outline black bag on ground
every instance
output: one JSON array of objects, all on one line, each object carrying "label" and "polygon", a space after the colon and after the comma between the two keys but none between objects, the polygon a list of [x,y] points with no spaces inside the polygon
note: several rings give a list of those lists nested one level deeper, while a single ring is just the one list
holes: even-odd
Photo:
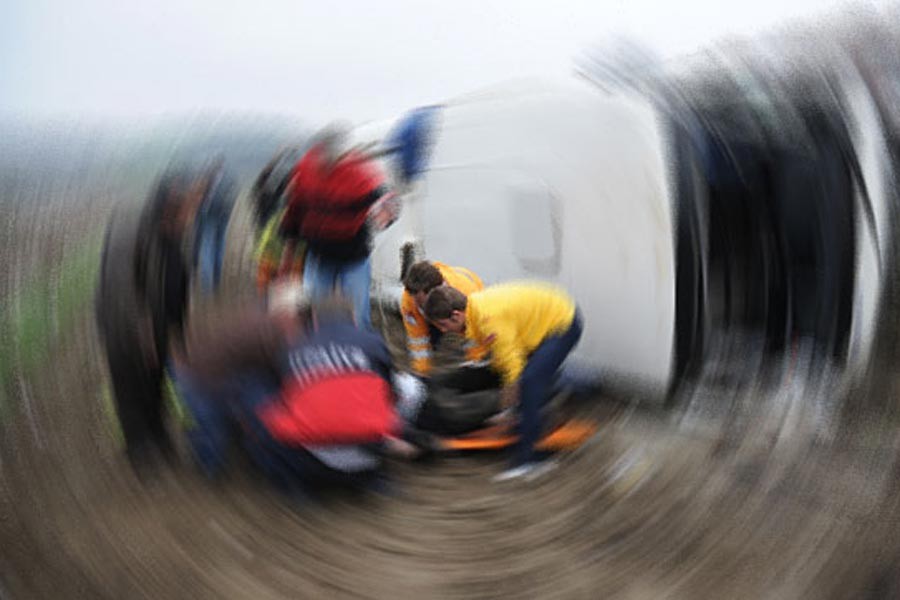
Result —
[{"label": "black bag on ground", "polygon": [[438,376],[427,382],[428,395],[416,418],[416,427],[440,435],[458,435],[473,431],[483,426],[485,420],[499,412],[500,402],[500,377],[489,367],[463,367]]},{"label": "black bag on ground", "polygon": [[499,390],[493,389],[464,393],[449,389],[433,389],[429,394],[416,419],[417,428],[439,435],[446,436],[461,435],[481,428],[486,420],[499,412],[500,401]]}]

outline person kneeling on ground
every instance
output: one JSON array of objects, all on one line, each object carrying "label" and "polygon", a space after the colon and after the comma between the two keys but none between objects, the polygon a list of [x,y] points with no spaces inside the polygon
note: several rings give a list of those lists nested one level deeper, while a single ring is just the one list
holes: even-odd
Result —
[{"label": "person kneeling on ground", "polygon": [[[403,280],[404,289],[401,299],[401,314],[406,334],[408,350],[412,372],[421,377],[428,377],[433,373],[432,353],[442,337],[442,332],[427,320],[424,314],[424,305],[428,295],[435,288],[445,285],[455,288],[467,296],[484,288],[482,280],[470,270],[460,267],[453,267],[439,262],[421,261],[410,266]],[[468,364],[477,364],[482,362],[487,352],[487,348],[470,342],[466,347],[466,356]]]},{"label": "person kneeling on ground", "polygon": [[582,319],[574,300],[562,289],[539,282],[520,282],[491,286],[468,297],[450,286],[435,287],[425,302],[425,315],[443,332],[463,333],[466,338],[490,346],[493,364],[501,374],[504,386],[501,392],[501,402],[504,408],[518,408],[518,438],[513,466],[499,475],[498,480],[537,475],[542,471],[535,448],[541,433],[541,408],[550,400],[554,382],[562,364],[579,340],[582,332]]},{"label": "person kneeling on ground", "polygon": [[281,392],[277,397],[257,410],[263,434],[270,439],[270,474],[285,488],[294,488],[297,484],[310,490],[323,484],[366,488],[381,481],[382,458],[386,451],[408,455],[414,453],[411,445],[401,440],[403,425],[397,413],[391,381],[393,369],[387,347],[380,336],[355,324],[351,305],[342,299],[333,297],[314,302],[311,310],[313,330],[289,350],[283,363]]},{"label": "person kneeling on ground", "polygon": [[[186,331],[184,348],[178,348],[174,354],[173,382],[193,421],[186,434],[195,460],[206,475],[214,479],[222,474],[234,431],[246,423],[253,409],[279,390],[280,362],[287,349],[303,331],[305,302],[298,283],[287,282],[274,287],[268,307],[258,301],[214,309],[193,319]],[[242,436],[241,441],[253,459],[258,461],[260,450],[251,437]]]},{"label": "person kneeling on ground", "polygon": [[428,294],[437,287],[450,286],[466,295],[480,291],[484,288],[482,280],[473,272],[465,268],[450,266],[440,262],[420,261],[410,266],[403,280],[404,290],[401,300],[401,315],[406,333],[408,353],[413,374],[424,382],[426,400],[418,407],[413,422],[418,429],[441,435],[456,435],[472,431],[482,426],[487,419],[496,413],[498,404],[496,391],[501,387],[500,377],[485,359],[488,348],[469,340],[465,342],[466,362],[439,373],[433,367],[432,353],[444,334],[426,319],[423,308]]}]

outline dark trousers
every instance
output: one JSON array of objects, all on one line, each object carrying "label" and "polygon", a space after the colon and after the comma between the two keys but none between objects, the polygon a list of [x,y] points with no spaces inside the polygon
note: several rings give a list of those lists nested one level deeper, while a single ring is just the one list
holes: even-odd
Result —
[{"label": "dark trousers", "polygon": [[241,447],[252,462],[274,486],[285,492],[310,492],[331,487],[367,487],[378,478],[376,472],[345,473],[326,466],[310,453],[298,446],[288,446],[277,441],[271,436],[257,415],[258,409],[271,400],[279,391],[278,382],[262,374],[249,372],[236,374],[213,383],[195,378],[188,370],[179,370],[172,374],[177,388],[194,419],[193,427],[187,433],[195,459],[207,476],[216,477],[223,472],[233,433],[237,431]]},{"label": "dark trousers", "polygon": [[241,414],[239,418],[245,449],[255,465],[265,476],[270,483],[282,492],[290,494],[299,493],[307,495],[338,488],[363,490],[376,488],[382,481],[382,474],[380,469],[357,472],[345,472],[331,468],[300,446],[290,446],[273,439],[255,412],[259,406],[250,397],[243,397],[241,401]]},{"label": "dark trousers", "polygon": [[575,316],[569,328],[561,334],[546,338],[531,354],[519,379],[519,439],[515,453],[517,464],[522,464],[533,461],[535,457],[535,446],[542,432],[541,409],[551,398],[555,379],[562,364],[580,339],[582,332],[582,323],[580,311],[576,310]]},{"label": "dark trousers", "polygon": [[160,369],[148,369],[116,355],[109,355],[108,360],[117,414],[125,441],[127,457],[134,463],[144,461],[152,451],[159,450],[169,455],[172,451],[171,441],[165,426],[162,387],[164,372]]},{"label": "dark trousers", "polygon": [[[253,409],[278,392],[278,383],[270,376],[251,372],[235,374],[212,381],[206,378],[197,378],[188,369],[177,368],[172,371],[173,382],[193,421],[192,425],[186,433],[195,460],[208,477],[218,477],[223,470],[233,441],[232,436],[240,424],[254,418]],[[243,445],[252,458],[256,458],[253,445],[242,439]]]}]

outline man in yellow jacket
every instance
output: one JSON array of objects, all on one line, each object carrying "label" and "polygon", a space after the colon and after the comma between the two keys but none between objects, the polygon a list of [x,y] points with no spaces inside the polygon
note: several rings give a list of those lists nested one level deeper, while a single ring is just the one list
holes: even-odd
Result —
[{"label": "man in yellow jacket", "polygon": [[[450,266],[440,262],[419,261],[411,266],[404,278],[404,290],[401,300],[401,313],[406,333],[407,347],[411,361],[412,370],[419,376],[428,376],[432,369],[432,353],[441,336],[442,332],[428,322],[423,313],[423,309],[427,296],[433,289],[444,285],[452,287],[467,296],[484,288],[482,280],[473,272],[465,268]],[[483,360],[487,352],[486,346],[467,342],[466,353],[467,360],[476,363]]]},{"label": "man in yellow jacket", "polygon": [[503,405],[509,408],[517,405],[519,416],[519,438],[513,467],[498,476],[498,480],[537,475],[542,470],[534,447],[541,434],[540,408],[550,399],[552,385],[562,364],[579,340],[582,332],[582,319],[574,300],[562,289],[545,283],[533,282],[518,282],[492,286],[468,296],[449,286],[436,287],[429,295],[424,306],[426,317],[442,332],[463,333],[467,339],[490,348],[493,365],[501,375],[504,387],[502,391]]}]

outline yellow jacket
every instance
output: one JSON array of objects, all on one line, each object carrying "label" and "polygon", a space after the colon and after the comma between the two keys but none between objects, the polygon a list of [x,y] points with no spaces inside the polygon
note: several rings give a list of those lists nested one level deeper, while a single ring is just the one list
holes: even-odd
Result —
[{"label": "yellow jacket", "polygon": [[[407,346],[411,359],[412,370],[421,375],[430,373],[432,352],[428,323],[424,316],[416,305],[414,297],[404,290],[401,300],[401,313],[407,337]],[[446,284],[455,288],[467,296],[484,288],[483,282],[476,274],[469,270],[461,267],[454,267],[438,262],[431,262],[440,271]],[[472,344],[467,341],[466,355],[468,360],[478,361],[483,359],[487,352],[487,348]]]},{"label": "yellow jacket", "polygon": [[501,375],[505,385],[512,384],[519,378],[529,356],[548,336],[562,333],[571,326],[575,313],[575,304],[572,298],[560,288],[542,282],[518,282],[492,286],[468,297],[465,336],[476,344],[488,346],[492,353],[492,363]]}]

